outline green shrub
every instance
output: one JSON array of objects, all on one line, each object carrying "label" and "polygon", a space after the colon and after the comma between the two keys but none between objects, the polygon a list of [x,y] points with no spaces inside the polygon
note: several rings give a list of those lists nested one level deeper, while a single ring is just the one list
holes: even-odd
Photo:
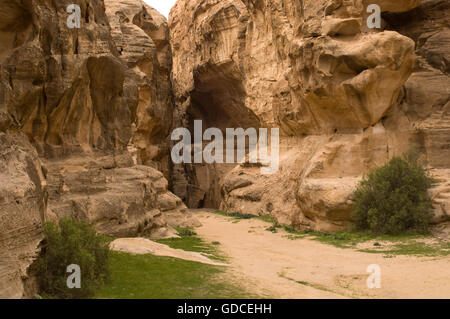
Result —
[{"label": "green shrub", "polygon": [[354,194],[355,208],[353,214],[353,219],[358,229],[369,230],[374,233],[383,234],[418,233],[427,233],[431,217],[432,201],[428,193],[429,188],[433,185],[433,179],[429,177],[417,158],[408,154],[404,159],[397,157],[392,158],[389,163],[369,173],[360,183]]},{"label": "green shrub", "polygon": [[265,230],[273,233],[277,233],[278,231],[278,230],[275,226],[271,226],[269,227]]},{"label": "green shrub", "polygon": [[234,212],[234,213],[227,214],[230,216],[238,219],[251,219],[257,217],[256,215],[248,214],[243,214],[238,212]]},{"label": "green shrub", "polygon": [[198,235],[194,231],[189,228],[179,228],[177,229],[179,237],[189,237]]},{"label": "green shrub", "polygon": [[[46,223],[44,227],[45,238],[44,245],[41,255],[37,263],[37,270],[39,285],[42,292],[53,297],[62,298],[88,298],[94,296],[96,290],[109,279],[109,269],[108,265],[109,257],[108,241],[106,237],[98,235],[93,227],[85,222],[80,222],[70,219],[60,219],[59,226],[53,223]],[[80,265],[81,275],[81,288],[68,289],[67,285],[67,279],[70,273],[67,273],[67,267],[72,264]]]}]

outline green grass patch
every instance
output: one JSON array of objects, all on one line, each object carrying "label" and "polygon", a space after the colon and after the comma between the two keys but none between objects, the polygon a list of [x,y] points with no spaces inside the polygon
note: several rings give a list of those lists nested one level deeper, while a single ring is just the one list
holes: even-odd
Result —
[{"label": "green grass patch", "polygon": [[[379,253],[391,255],[406,255],[429,256],[448,256],[450,253],[450,243],[443,241],[430,244],[419,241],[421,239],[433,239],[428,235],[411,234],[393,235],[374,235],[368,232],[347,231],[343,231],[332,233],[309,231],[298,231],[284,228],[290,234],[286,237],[293,240],[308,238],[340,248],[351,248],[356,249],[358,244],[374,241],[374,249],[357,249],[362,252],[373,253]],[[387,243],[387,246],[379,243],[380,242]]]},{"label": "green grass patch", "polygon": [[[375,243],[374,249],[358,249],[360,252],[375,253],[380,253],[390,255],[405,255],[428,256],[446,256],[450,255],[450,243],[444,241],[433,244],[428,244],[418,241],[421,239],[432,239],[432,235],[414,234],[400,234],[396,235],[382,234],[376,235],[369,231],[342,231],[330,233],[331,232],[320,232],[309,230],[298,230],[289,225],[284,225],[280,224],[269,215],[261,216],[251,215],[252,218],[258,219],[273,225],[265,229],[270,232],[276,233],[278,229],[282,229],[287,233],[286,238],[293,240],[303,239],[307,238],[340,248],[346,248],[357,249],[356,245],[371,241],[377,241],[390,243],[388,247]],[[220,211],[215,211],[214,213],[225,216],[237,218],[235,214],[230,214]],[[248,215],[241,214],[243,217]]]},{"label": "green grass patch", "polygon": [[[309,238],[320,242],[340,248],[348,248],[357,249],[357,244],[362,244],[370,241],[374,241],[374,249],[358,249],[360,252],[375,253],[379,253],[391,255],[405,255],[428,256],[446,256],[450,255],[450,243],[445,241],[436,241],[434,244],[421,242],[420,239],[434,239],[429,235],[412,234],[392,235],[374,235],[369,232],[347,231],[343,231],[332,233],[311,231],[309,230],[301,231],[295,230],[288,226],[280,226],[288,233],[287,238],[293,240]],[[387,244],[389,245],[380,244],[379,241]]]},{"label": "green grass patch", "polygon": [[208,265],[174,258],[149,255],[133,255],[117,252],[110,252],[111,280],[97,292],[95,298],[104,299],[208,299],[225,298],[232,299],[253,297],[242,289],[230,283],[221,281],[220,276],[224,271],[223,267]]},{"label": "green grass patch", "polygon": [[319,232],[309,232],[308,235],[321,242],[342,248],[352,248],[358,244],[374,240],[380,241],[395,242],[407,241],[426,237],[423,235],[373,235],[369,233],[364,232],[348,231],[341,231],[333,233]]},{"label": "green grass patch", "polygon": [[200,238],[196,236],[195,232],[188,228],[176,228],[177,231],[181,238],[177,238],[159,239],[155,241],[175,249],[181,249],[187,251],[199,252],[205,254],[210,258],[217,261],[225,262],[226,258],[219,250],[217,246],[219,244],[210,243],[212,244],[207,243]]},{"label": "green grass patch", "polygon": [[184,237],[196,236],[197,234],[190,228],[177,228],[178,234],[179,236]]},{"label": "green grass patch", "polygon": [[[232,299],[258,298],[237,285],[230,282],[223,282],[225,267],[204,264],[175,258],[149,255],[134,255],[118,252],[111,252],[110,262],[111,280],[101,289],[96,293],[96,298],[105,299],[213,299],[221,298]],[[210,244],[195,236],[195,232],[187,228],[178,228],[177,230],[181,238],[161,239],[156,241],[174,248],[204,253],[209,257],[218,261],[225,261],[225,257],[220,252],[216,244]]]},{"label": "green grass patch", "polygon": [[228,213],[218,210],[212,212],[214,213],[223,216],[230,217],[239,220],[246,219],[250,219],[258,217],[258,216],[250,214],[243,214],[238,212]]},{"label": "green grass patch", "polygon": [[[374,235],[368,232],[344,231],[332,233],[309,231],[295,231],[289,230],[290,234],[288,238],[293,240],[297,239],[310,238],[314,240],[340,248],[350,248],[357,249],[358,244],[360,244],[371,241],[375,241],[372,249],[358,249],[360,252],[375,253],[379,253],[391,255],[405,255],[428,256],[448,256],[450,253],[450,243],[442,241],[434,244],[430,244],[419,241],[421,239],[432,239],[432,236],[414,234],[392,235]],[[381,244],[378,242],[387,243],[388,245]]]},{"label": "green grass patch", "polygon": [[411,255],[432,257],[449,256],[450,254],[450,242],[440,242],[433,244],[428,244],[421,242],[413,241],[408,242],[404,242],[397,244],[390,248],[386,250],[363,249],[359,250],[363,252],[374,253],[381,253],[391,255]]},{"label": "green grass patch", "polygon": [[[252,219],[256,219],[272,224],[274,228],[279,228],[281,227],[276,220],[269,215],[265,215],[259,216],[251,214],[244,214],[237,212],[231,213],[227,213],[223,211],[217,210],[212,212],[212,213],[223,216],[232,218],[233,219],[233,223],[237,223],[241,220]],[[269,231],[274,232],[272,228],[267,230]]]}]

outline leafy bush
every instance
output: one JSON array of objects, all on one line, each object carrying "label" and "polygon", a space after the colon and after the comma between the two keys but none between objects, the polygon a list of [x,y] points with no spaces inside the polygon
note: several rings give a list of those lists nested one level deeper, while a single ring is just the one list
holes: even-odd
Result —
[{"label": "leafy bush", "polygon": [[[53,223],[48,223],[44,226],[45,238],[45,244],[40,258],[37,263],[37,269],[38,279],[41,291],[54,297],[63,298],[88,298],[93,296],[96,289],[106,282],[109,277],[109,266],[108,268],[109,255],[108,240],[103,236],[98,235],[93,227],[85,222],[80,222],[70,219],[60,219],[59,226]],[[81,273],[81,288],[68,289],[67,285],[67,279],[70,274],[66,272],[67,267],[72,264],[80,265]]]},{"label": "leafy bush", "polygon": [[431,214],[432,201],[428,193],[429,188],[433,185],[433,179],[429,177],[417,158],[408,153],[404,159],[397,157],[392,158],[389,163],[373,171],[362,180],[354,194],[355,208],[353,214],[354,221],[359,229],[369,230],[374,233],[385,234],[416,233],[424,233],[428,232]]}]

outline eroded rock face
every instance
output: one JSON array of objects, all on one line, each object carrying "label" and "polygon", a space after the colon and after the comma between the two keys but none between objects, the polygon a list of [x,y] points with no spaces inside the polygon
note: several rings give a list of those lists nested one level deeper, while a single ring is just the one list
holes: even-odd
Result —
[{"label": "eroded rock face", "polygon": [[[437,175],[447,176],[443,170],[450,168],[448,118],[449,89],[448,64],[448,39],[450,10],[447,0],[411,1],[268,0],[248,1],[180,0],[172,10],[169,20],[173,55],[173,86],[176,105],[176,118],[181,125],[191,128],[193,120],[202,119],[207,127],[269,127],[279,127],[281,132],[280,169],[275,175],[261,175],[258,166],[188,165],[176,168],[173,178],[174,191],[192,206],[218,203],[226,211],[264,215],[269,214],[280,222],[319,230],[337,230],[350,226],[351,194],[361,177],[370,170],[385,163],[392,157],[412,149],[424,150],[430,166]],[[381,29],[369,29],[366,21],[368,17],[367,6],[374,3],[380,5],[383,19]],[[436,207],[436,214],[441,215],[446,206],[439,202]],[[215,176],[214,183],[208,184],[206,176]],[[439,196],[441,202],[446,200],[444,194]],[[446,186],[435,192],[442,194]]]},{"label": "eroded rock face", "polygon": [[[39,250],[43,222],[69,216],[90,220],[100,232],[116,236],[144,235],[162,237],[171,233],[171,226],[195,226],[198,222],[188,214],[182,200],[192,207],[219,207],[225,211],[267,215],[298,228],[332,231],[350,226],[351,194],[364,173],[413,148],[423,150],[432,171],[440,183],[432,192],[435,203],[434,223],[444,225],[449,222],[450,113],[450,39],[449,32],[450,3],[445,0],[348,0],[179,0],[172,11],[169,26],[163,17],[139,0],[79,0],[82,16],[80,29],[68,29],[66,8],[73,1],[0,0],[0,223],[0,297],[20,297],[33,295],[32,281],[28,269]],[[195,119],[203,120],[204,127],[233,128],[280,128],[280,169],[275,175],[262,175],[258,165],[215,164],[169,165],[169,134],[174,127],[192,127]],[[379,3],[383,13],[382,30],[369,30],[366,24],[368,4]],[[175,195],[168,191],[168,177]]]},{"label": "eroded rock face", "polygon": [[0,132],[0,231],[0,298],[21,298],[26,287],[24,283],[28,278],[28,266],[32,263],[38,252],[38,247],[42,237],[42,224],[47,205],[45,180],[37,153],[24,134],[19,132]]},{"label": "eroded rock face", "polygon": [[405,97],[401,106],[407,115],[412,121],[417,134],[421,136],[429,164],[433,168],[432,172],[439,184],[431,191],[434,201],[435,216],[433,222],[444,224],[450,220],[450,177],[448,172],[450,155],[450,72],[449,64],[450,58],[450,31],[449,27],[450,19],[450,2],[438,0],[424,0],[416,9],[402,13],[387,13],[383,15],[389,29],[394,30],[411,38],[416,42],[416,52],[418,59],[414,72],[405,84]]},{"label": "eroded rock face", "polygon": [[126,96],[127,103],[131,106],[133,135],[129,143],[129,147],[134,156],[137,163],[152,166],[164,172],[167,179],[169,175],[169,161],[168,157],[169,151],[167,140],[172,124],[173,104],[170,77],[172,62],[169,40],[169,32],[166,19],[155,10],[140,1],[127,0],[123,1],[111,0],[105,0],[106,12],[111,28],[111,33],[114,43],[122,61],[129,67],[125,87],[129,92]]},{"label": "eroded rock face", "polygon": [[171,226],[191,227],[200,225],[191,216],[180,199],[168,191],[168,183],[162,173],[150,167],[141,165],[133,166],[126,162],[132,158],[113,158],[106,156],[100,156],[96,159],[73,158],[55,162],[47,162],[49,168],[47,172],[48,194],[48,206],[47,219],[56,219],[64,217],[86,220],[95,225],[99,232],[117,237],[128,237],[138,235],[150,237],[166,237],[175,234]]},{"label": "eroded rock face", "polygon": [[81,9],[81,28],[68,28],[66,8],[74,1],[0,0],[0,155],[1,179],[0,188],[0,297],[15,297],[32,296],[33,291],[27,282],[27,269],[39,251],[38,246],[42,238],[42,223],[47,220],[56,220],[63,217],[85,219],[93,223],[100,232],[115,236],[145,235],[151,237],[163,237],[173,233],[172,226],[191,226],[199,224],[188,212],[180,199],[168,191],[168,137],[171,127],[173,108],[170,79],[171,61],[167,23],[164,17],[140,1],[86,0],[77,1]]}]

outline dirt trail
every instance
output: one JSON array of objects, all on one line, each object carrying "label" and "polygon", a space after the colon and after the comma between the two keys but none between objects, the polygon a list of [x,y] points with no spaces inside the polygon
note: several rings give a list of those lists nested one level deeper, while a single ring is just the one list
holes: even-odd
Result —
[{"label": "dirt trail", "polygon": [[[392,258],[386,258],[381,254],[364,253],[349,249],[338,248],[307,239],[289,240],[284,231],[273,233],[266,231],[269,224],[257,219],[241,220],[237,222],[230,218],[204,211],[194,212],[203,225],[195,231],[207,241],[219,241],[221,250],[230,257],[230,274],[252,291],[269,298],[450,298],[450,257],[430,257],[396,256]],[[378,264],[381,268],[381,289],[368,289],[366,282],[370,274],[365,271],[370,264]]]},{"label": "dirt trail", "polygon": [[161,256],[177,258],[207,264],[219,266],[229,266],[226,264],[214,261],[198,252],[194,252],[177,249],[172,248],[166,245],[162,244],[143,238],[120,238],[111,242],[109,246],[111,250],[116,251],[139,255],[140,254],[151,254],[157,256]]}]

